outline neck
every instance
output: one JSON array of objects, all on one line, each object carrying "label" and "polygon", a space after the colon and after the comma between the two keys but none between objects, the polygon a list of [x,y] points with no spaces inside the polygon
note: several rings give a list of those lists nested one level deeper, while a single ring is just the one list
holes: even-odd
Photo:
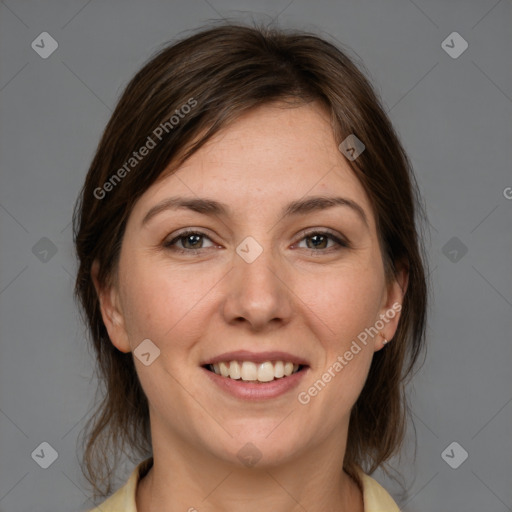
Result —
[{"label": "neck", "polygon": [[342,469],[343,452],[339,457],[332,458],[333,446],[327,444],[315,447],[310,454],[276,465],[258,465],[248,468],[208,455],[194,447],[174,444],[166,450],[165,445],[155,448],[158,438],[153,438],[154,453],[153,466],[139,483],[136,494],[137,512],[166,511],[215,512],[222,510],[243,510],[247,512],[259,512],[263,509],[275,512],[318,512],[328,510],[340,512],[363,512],[362,494],[358,486]]}]

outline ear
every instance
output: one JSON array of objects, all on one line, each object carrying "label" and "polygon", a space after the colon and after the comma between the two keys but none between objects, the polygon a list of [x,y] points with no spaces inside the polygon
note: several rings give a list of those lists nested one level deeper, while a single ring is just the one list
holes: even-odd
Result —
[{"label": "ear", "polygon": [[120,303],[119,296],[119,292],[117,286],[113,285],[101,285],[98,278],[99,272],[99,263],[96,259],[91,266],[91,276],[99,299],[102,318],[108,332],[109,337],[113,345],[122,352],[127,353],[131,351],[129,341],[125,327],[124,317]]},{"label": "ear", "polygon": [[[379,312],[379,317],[376,322],[380,325],[384,324],[383,328],[379,330],[388,342],[393,338],[396,332],[401,313],[404,298],[407,288],[409,280],[409,269],[408,265],[404,263],[396,266],[396,270],[394,276],[387,285],[382,307]],[[380,350],[384,345],[384,340],[382,336],[378,336],[378,341],[375,345],[375,351]]]}]

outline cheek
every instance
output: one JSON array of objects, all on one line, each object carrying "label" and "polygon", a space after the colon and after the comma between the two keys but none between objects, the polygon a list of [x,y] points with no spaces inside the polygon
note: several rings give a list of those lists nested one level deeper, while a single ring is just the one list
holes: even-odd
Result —
[{"label": "cheek", "polygon": [[140,255],[126,260],[122,277],[122,301],[126,328],[132,346],[137,345],[141,340],[148,338],[155,342],[161,349],[178,346],[193,337],[194,326],[199,327],[200,319],[205,312],[208,302],[207,292],[219,279],[212,275],[201,276],[164,265],[152,265]]},{"label": "cheek", "polygon": [[331,270],[323,275],[309,278],[303,277],[297,281],[297,294],[310,311],[314,314],[312,320],[316,317],[318,325],[326,335],[323,339],[327,341],[327,345],[334,345],[337,350],[342,348],[366,328],[374,324],[377,319],[385,287],[383,271],[378,264],[364,265],[355,264],[341,267]]},{"label": "cheek", "polygon": [[325,410],[332,411],[322,426],[322,432],[326,432],[347,419],[364,386],[373,356],[373,339],[366,334],[365,330],[374,324],[377,318],[384,284],[379,268],[375,267],[360,268],[347,268],[331,274],[320,281],[315,289],[319,292],[313,294],[311,286],[302,286],[301,291],[309,310],[310,328],[315,331],[316,337],[322,345],[324,355],[319,362],[319,367],[312,368],[313,372],[311,377],[298,392],[297,399],[300,404],[309,407],[309,414],[325,417]]}]

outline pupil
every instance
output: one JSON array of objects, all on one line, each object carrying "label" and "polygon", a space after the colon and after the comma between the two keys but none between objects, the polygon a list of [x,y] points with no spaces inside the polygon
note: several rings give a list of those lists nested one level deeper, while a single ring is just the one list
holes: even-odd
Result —
[{"label": "pupil", "polygon": [[[319,247],[324,242],[326,237],[325,237],[322,235],[314,235],[309,238],[313,241],[314,248],[315,247]],[[322,239],[320,242],[319,239]],[[316,242],[314,241],[315,239],[316,241]],[[318,242],[320,243],[317,243]]]},{"label": "pupil", "polygon": [[[186,241],[189,245],[193,246],[199,241],[200,237],[200,235],[189,235],[186,237]],[[195,243],[194,241],[195,238]]]}]

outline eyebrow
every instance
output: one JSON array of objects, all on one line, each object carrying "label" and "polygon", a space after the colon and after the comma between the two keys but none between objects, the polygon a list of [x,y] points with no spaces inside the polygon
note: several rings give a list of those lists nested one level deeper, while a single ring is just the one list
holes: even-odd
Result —
[{"label": "eyebrow", "polygon": [[[142,225],[146,224],[154,217],[162,212],[169,210],[187,209],[202,214],[214,216],[230,216],[230,210],[228,206],[212,199],[202,198],[171,197],[162,201],[153,207],[147,212],[142,221]],[[323,210],[339,206],[344,206],[349,208],[357,214],[365,224],[369,227],[368,219],[364,210],[359,204],[349,198],[324,196],[311,196],[304,199],[297,200],[290,203],[284,207],[281,213],[281,218],[305,214]]]}]

